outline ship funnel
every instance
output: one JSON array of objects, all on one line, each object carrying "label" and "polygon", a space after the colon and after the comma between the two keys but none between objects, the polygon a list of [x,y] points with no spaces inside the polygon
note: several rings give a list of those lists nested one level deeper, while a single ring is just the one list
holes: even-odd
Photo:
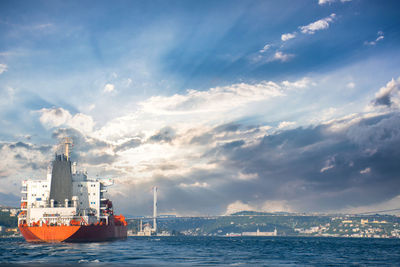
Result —
[{"label": "ship funnel", "polygon": [[63,144],[65,149],[64,154],[56,155],[55,159],[52,163],[52,169],[50,191],[50,199],[54,199],[54,204],[62,205],[65,201],[65,199],[72,200],[72,184],[71,161],[69,160],[70,148],[72,144],[72,138],[63,138]]}]

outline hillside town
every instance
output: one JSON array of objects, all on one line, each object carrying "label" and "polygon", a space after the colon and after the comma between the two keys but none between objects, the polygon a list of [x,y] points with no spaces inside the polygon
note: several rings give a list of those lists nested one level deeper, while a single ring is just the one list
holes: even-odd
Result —
[{"label": "hillside town", "polygon": [[16,208],[7,207],[3,206],[0,205],[0,237],[19,237],[21,236],[17,227],[17,216],[20,210]]},{"label": "hillside town", "polygon": [[[161,215],[157,217],[158,231],[158,235],[166,236],[171,235],[204,236],[224,236],[228,237],[245,236],[306,236],[364,238],[400,238],[400,216],[392,215],[329,215],[307,214],[285,213],[269,213],[246,211],[245,211],[226,216],[178,217],[170,215]],[[17,227],[17,217],[20,209],[13,207],[0,206],[0,237],[19,237],[21,236]],[[141,219],[129,219],[129,233],[135,234],[138,230],[140,226],[140,221],[151,222],[155,219],[151,217],[144,217]]]}]

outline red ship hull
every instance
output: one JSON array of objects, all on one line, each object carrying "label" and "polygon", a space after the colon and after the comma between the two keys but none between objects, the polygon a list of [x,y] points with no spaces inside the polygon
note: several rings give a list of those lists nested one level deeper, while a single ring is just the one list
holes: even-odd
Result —
[{"label": "red ship hull", "polygon": [[41,226],[30,226],[20,225],[19,228],[21,233],[27,242],[98,242],[119,239],[123,239],[127,237],[127,225],[89,225],[67,226],[49,226],[45,225]]}]

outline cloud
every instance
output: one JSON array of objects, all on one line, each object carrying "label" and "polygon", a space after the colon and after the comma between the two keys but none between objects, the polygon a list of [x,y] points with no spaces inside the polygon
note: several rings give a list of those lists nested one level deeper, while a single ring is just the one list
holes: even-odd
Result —
[{"label": "cloud", "polygon": [[206,91],[191,90],[187,90],[186,94],[178,94],[166,97],[161,96],[153,97],[139,104],[142,108],[143,111],[155,114],[175,114],[193,112],[206,112],[221,111],[244,105],[248,103],[265,100],[273,97],[284,96],[279,85],[273,82],[263,82],[252,84],[241,83],[225,86],[212,88]]},{"label": "cloud", "polygon": [[272,212],[289,212],[293,211],[289,204],[286,201],[282,200],[271,200],[256,204],[257,203],[244,203],[240,200],[236,200],[235,202],[230,203],[227,207],[225,212],[224,215],[229,215],[242,211],[251,211]]},{"label": "cloud", "polygon": [[286,34],[282,34],[281,39],[283,42],[287,41],[296,37],[296,33],[288,33]]},{"label": "cloud", "polygon": [[[160,211],[188,215],[211,214],[221,214],[247,209],[266,211],[321,211],[342,209],[347,206],[355,207],[385,201],[400,194],[395,190],[400,186],[397,176],[400,157],[396,149],[400,144],[400,113],[394,106],[399,80],[393,80],[380,89],[372,103],[376,110],[333,119],[331,115],[327,116],[331,121],[321,121],[309,126],[291,116],[254,119],[261,107],[267,113],[275,113],[277,105],[290,105],[289,95],[294,98],[317,84],[310,78],[304,77],[296,81],[264,82],[252,84],[242,83],[211,88],[207,90],[189,90],[181,94],[151,97],[139,103],[135,111],[112,120],[104,125],[93,125],[85,133],[83,123],[93,121],[80,113],[74,115],[62,108],[43,109],[39,111],[41,123],[53,131],[53,138],[71,136],[74,141],[73,157],[92,175],[97,175],[116,179],[116,184],[110,192],[120,210],[146,215],[146,201],[151,202],[151,194],[145,190],[157,184],[160,190]],[[0,169],[0,173],[4,180],[15,178],[17,171],[37,173],[39,177],[52,155],[50,150],[43,151],[26,141],[0,144],[1,153],[7,156],[7,169]],[[383,113],[374,104],[378,98],[389,96],[391,107],[383,106]],[[337,109],[327,107],[326,113],[337,113]],[[279,100],[276,106],[271,99]],[[137,203],[134,207],[129,203]]]},{"label": "cloud", "polygon": [[0,187],[0,193],[18,192],[20,184],[15,182],[23,177],[38,178],[42,176],[42,173],[46,168],[54,150],[52,146],[46,145],[37,145],[27,142],[18,141],[16,142],[0,142],[0,153],[2,156],[2,163],[0,166],[0,173],[1,183],[4,183],[5,187]]},{"label": "cloud", "polygon": [[[234,167],[238,170],[245,169],[249,172],[258,174],[259,179],[248,181],[247,185],[231,181],[228,192],[236,192],[232,195],[240,195],[242,203],[249,203],[254,200],[253,196],[257,195],[259,200],[267,197],[271,199],[286,199],[294,210],[310,209],[318,210],[337,209],[344,205],[363,205],[387,199],[398,195],[398,191],[390,188],[400,186],[396,174],[400,169],[397,163],[400,157],[395,148],[400,145],[400,130],[398,124],[400,117],[399,113],[394,113],[387,117],[376,117],[369,119],[363,119],[343,131],[334,133],[327,131],[328,126],[319,126],[312,128],[298,128],[266,136],[252,146],[240,147],[229,154],[222,154],[228,157],[227,161],[233,161],[228,166]],[[366,153],[365,151],[372,148],[378,151],[374,154]],[[362,178],[367,172],[371,175],[368,180]],[[318,201],[319,205],[313,205],[314,201]],[[368,168],[375,171],[368,172]],[[247,189],[250,193],[245,193]],[[340,197],[340,202],[336,199]]]},{"label": "cloud", "polygon": [[176,135],[175,130],[170,127],[164,127],[154,135],[149,138],[149,142],[170,142],[174,139]]},{"label": "cloud", "polygon": [[324,166],[320,171],[322,173],[327,171],[335,167],[334,163],[335,161],[335,159],[333,158],[328,159],[325,163]]},{"label": "cloud", "polygon": [[356,88],[354,87],[356,86],[354,82],[350,82],[346,84],[346,87],[350,89]]},{"label": "cloud", "polygon": [[286,62],[290,60],[290,59],[294,57],[294,55],[292,54],[286,54],[280,51],[277,51],[274,55],[270,61],[277,61]]},{"label": "cloud", "polygon": [[114,150],[115,152],[128,150],[134,148],[135,148],[141,145],[142,143],[142,142],[141,138],[137,137],[135,137],[129,140],[130,141],[125,141],[125,142],[119,145],[118,144]]},{"label": "cloud", "polygon": [[292,89],[299,88],[306,88],[310,86],[311,85],[315,86],[317,84],[313,82],[312,81],[311,79],[307,77],[303,77],[303,78],[294,82],[291,82],[286,80],[281,83],[284,87]]},{"label": "cloud", "polygon": [[103,91],[105,93],[110,93],[114,91],[115,87],[115,86],[116,85],[112,84],[109,83],[105,85]]},{"label": "cloud", "polygon": [[7,71],[8,67],[6,64],[0,64],[0,74],[1,74],[6,71]]},{"label": "cloud", "polygon": [[[318,4],[320,5],[329,4],[339,1],[337,0],[318,0]],[[340,0],[340,2],[344,3],[345,2],[349,2],[353,0]]]},{"label": "cloud", "polygon": [[264,48],[259,51],[260,53],[264,53],[271,48],[271,45],[269,44],[267,44],[263,47]]},{"label": "cloud", "polygon": [[69,111],[65,110],[62,108],[52,108],[50,109],[44,108],[39,111],[41,114],[40,118],[40,122],[46,127],[52,128],[53,127],[58,127],[64,124],[72,118],[71,113],[70,115]]},{"label": "cloud", "polygon": [[48,28],[53,27],[53,24],[49,23],[45,23],[43,24],[33,25],[32,27],[35,29],[42,30]]},{"label": "cloud", "polygon": [[180,183],[179,186],[185,188],[194,187],[205,188],[209,187],[209,184],[205,183],[207,182],[199,183],[201,182],[196,182],[192,184],[190,184]]},{"label": "cloud", "polygon": [[58,128],[53,131],[52,137],[57,140],[57,145],[63,137],[68,137],[72,138],[74,146],[72,152],[72,156],[71,156],[73,160],[79,162],[80,166],[90,171],[95,171],[96,174],[99,174],[99,165],[104,166],[102,167],[106,168],[101,171],[113,169],[111,164],[119,159],[119,156],[115,154],[115,150],[118,150],[118,146],[108,142],[101,140],[95,138],[90,136],[86,133],[81,132],[74,128]]},{"label": "cloud", "polygon": [[327,4],[328,3],[332,3],[336,1],[337,0],[318,0],[318,4],[321,5]]},{"label": "cloud", "polygon": [[400,108],[400,76],[397,80],[393,79],[389,82],[383,87],[375,94],[375,98],[372,102],[374,106],[382,106]]},{"label": "cloud", "polygon": [[366,174],[371,172],[371,168],[368,167],[360,171],[360,174]]},{"label": "cloud", "polygon": [[38,111],[41,114],[39,119],[43,126],[47,128],[54,128],[62,126],[68,126],[76,129],[80,131],[88,133],[92,132],[94,126],[94,122],[91,116],[86,115],[81,113],[78,113],[72,116],[69,111],[62,108],[54,108],[56,107],[48,109],[44,108]]},{"label": "cloud", "polygon": [[282,121],[284,122],[280,122],[278,126],[278,129],[288,128],[293,126],[296,125],[296,122]]},{"label": "cloud", "polygon": [[382,31],[378,31],[377,36],[377,38],[373,41],[366,41],[365,40],[364,45],[374,46],[380,41],[384,39],[384,35]]},{"label": "cloud", "polygon": [[252,211],[256,210],[256,208],[248,204],[246,204],[239,200],[236,201],[232,203],[227,206],[226,211],[224,215],[229,215],[242,211]]},{"label": "cloud", "polygon": [[301,26],[299,27],[302,33],[307,34],[313,34],[317,31],[327,29],[329,26],[334,20],[336,16],[336,14],[332,13],[331,15],[327,17],[314,22],[309,24],[305,26]]}]

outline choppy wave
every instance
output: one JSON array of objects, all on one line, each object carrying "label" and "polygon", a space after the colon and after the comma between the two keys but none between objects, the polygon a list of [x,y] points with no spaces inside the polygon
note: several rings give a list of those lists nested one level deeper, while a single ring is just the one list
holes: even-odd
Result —
[{"label": "choppy wave", "polygon": [[35,244],[27,243],[22,239],[0,239],[0,261],[1,265],[23,266],[28,265],[36,266],[51,265],[75,265],[112,266],[129,265],[152,266],[175,266],[179,265],[188,266],[213,266],[217,265],[232,266],[264,266],[297,266],[302,265],[306,266],[335,265],[396,265],[400,263],[400,239],[367,239],[333,238],[293,237],[185,237],[128,237],[128,239],[111,242],[93,243],[77,243]]}]

